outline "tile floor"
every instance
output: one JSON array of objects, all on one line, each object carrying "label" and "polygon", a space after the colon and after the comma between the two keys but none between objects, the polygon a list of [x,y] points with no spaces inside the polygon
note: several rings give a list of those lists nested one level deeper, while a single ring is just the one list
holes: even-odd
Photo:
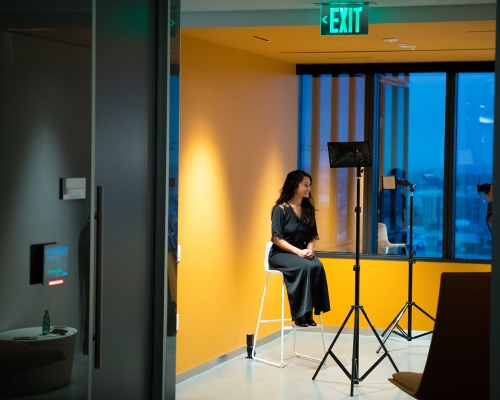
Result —
[{"label": "tile floor", "polygon": [[[293,353],[293,337],[290,333],[285,339],[285,365],[282,369],[246,358],[246,353],[176,385],[176,400],[213,400],[232,399],[245,400],[332,399],[337,400],[350,399],[351,381],[329,354],[326,360],[326,364],[318,373],[315,380],[311,380],[318,367],[319,363],[291,357]],[[359,384],[354,385],[353,398],[372,400],[400,400],[412,398],[391,384],[388,379],[396,371],[387,356]],[[430,343],[430,338],[420,338],[410,342],[393,335],[386,343],[389,354],[400,371],[422,372],[425,364]],[[378,342],[374,335],[359,335],[359,376],[362,377],[382,355],[383,351],[377,354]],[[325,354],[322,347],[320,332],[299,332],[297,338],[297,351],[322,359]],[[350,373],[353,343],[353,334],[341,334],[332,349],[333,353]],[[277,339],[257,349],[258,353],[261,357],[279,361],[281,340]],[[325,333],[326,348],[329,348],[335,336],[333,333]]]}]

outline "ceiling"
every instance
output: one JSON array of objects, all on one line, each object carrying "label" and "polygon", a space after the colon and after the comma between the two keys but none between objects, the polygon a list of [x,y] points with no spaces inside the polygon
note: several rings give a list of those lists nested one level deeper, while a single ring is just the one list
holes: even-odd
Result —
[{"label": "ceiling", "polygon": [[[321,36],[319,32],[320,3],[307,0],[181,0],[181,34],[190,36],[295,64],[432,62],[437,61],[490,61],[495,60],[496,0],[377,0],[370,3],[370,23],[368,35],[346,36]],[[90,14],[91,0],[46,0],[42,3],[38,0],[19,0],[2,3],[0,7],[0,18],[2,13],[45,12],[71,12],[75,15]],[[54,29],[22,27],[13,31],[86,46],[91,46],[91,31],[80,24],[79,28],[65,29],[61,27]],[[346,2],[355,2],[358,0],[342,0]]]},{"label": "ceiling", "polygon": [[[231,47],[296,64],[353,63],[387,63],[453,61],[490,61],[495,59],[495,21],[468,21],[464,22],[439,22],[384,24],[370,25],[368,36],[320,36],[318,26],[255,27],[229,28],[187,28],[182,30],[183,34]],[[398,45],[415,46],[413,51],[411,47],[402,47]],[[388,42],[383,39],[397,40]],[[260,39],[265,38],[270,42]]]},{"label": "ceiling", "polygon": [[[318,3],[302,0],[181,0],[181,18],[182,34],[295,64],[324,63],[386,63],[452,61],[491,61],[495,59],[495,39],[496,35],[495,0],[378,0],[370,3],[370,19],[369,34],[364,36],[321,36],[319,30],[320,11]],[[288,15],[292,10],[296,14],[283,23],[278,20],[280,15]],[[266,20],[266,14],[277,21],[274,27],[272,22],[256,23],[251,22]],[[473,12],[482,6],[483,14]],[[376,21],[372,24],[372,14]],[[293,20],[300,21],[294,24]]]},{"label": "ceiling", "polygon": [[[264,10],[280,10],[303,9],[312,9],[322,2],[322,1],[306,0],[181,0],[181,12],[212,11],[241,11]],[[396,7],[419,6],[448,5],[463,5],[496,4],[496,0],[376,0],[372,1],[366,0],[365,2],[370,2],[372,7]],[[333,3],[337,2],[350,3],[359,3],[364,0],[334,0],[330,1],[323,1],[325,3]]]}]

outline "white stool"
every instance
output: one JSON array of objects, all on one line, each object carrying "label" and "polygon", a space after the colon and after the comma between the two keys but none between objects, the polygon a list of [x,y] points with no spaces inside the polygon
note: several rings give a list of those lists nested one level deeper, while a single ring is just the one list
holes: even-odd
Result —
[{"label": "white stool", "polygon": [[[323,345],[323,352],[326,353],[322,320],[321,313],[319,316],[320,323],[314,327],[299,327],[294,324],[285,326],[285,321],[292,321],[291,318],[284,319],[285,289],[285,284],[283,274],[278,270],[270,269],[269,266],[268,258],[273,242],[267,242],[264,261],[264,268],[267,273],[266,282],[264,288],[259,315],[254,339],[253,346],[253,359],[265,363],[281,368],[282,368],[284,363],[283,359],[284,351],[284,338],[285,330],[292,330],[294,337],[294,355],[297,357],[319,362],[323,360],[296,352],[296,331],[306,329],[317,328],[321,330]],[[281,355],[279,364],[256,356],[256,351],[259,327],[261,323],[277,323],[281,322]],[[281,318],[277,319],[271,319],[263,320],[262,315],[266,294],[267,286],[270,275],[280,275],[282,278],[281,313]]]}]

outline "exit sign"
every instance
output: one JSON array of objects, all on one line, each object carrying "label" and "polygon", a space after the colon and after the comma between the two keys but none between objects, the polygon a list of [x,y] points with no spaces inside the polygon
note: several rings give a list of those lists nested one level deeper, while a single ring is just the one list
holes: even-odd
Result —
[{"label": "exit sign", "polygon": [[368,35],[368,13],[369,7],[368,3],[337,3],[335,4],[322,4],[321,8],[320,31],[321,35]]}]

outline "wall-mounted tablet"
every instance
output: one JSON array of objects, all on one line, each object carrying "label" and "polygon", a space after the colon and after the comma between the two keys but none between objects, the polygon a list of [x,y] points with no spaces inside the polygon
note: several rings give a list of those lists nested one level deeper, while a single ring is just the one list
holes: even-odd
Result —
[{"label": "wall-mounted tablet", "polygon": [[63,246],[55,244],[44,244],[43,271],[43,284],[50,286],[62,284],[66,281],[68,273],[68,246]]}]

